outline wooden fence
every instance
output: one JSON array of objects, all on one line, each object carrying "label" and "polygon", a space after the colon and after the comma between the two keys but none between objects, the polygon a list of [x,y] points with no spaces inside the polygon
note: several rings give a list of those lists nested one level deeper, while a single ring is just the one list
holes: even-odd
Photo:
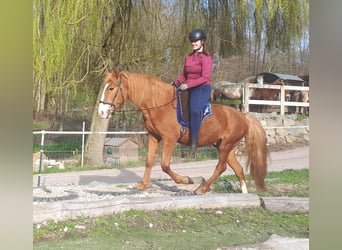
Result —
[{"label": "wooden fence", "polygon": [[[242,104],[244,112],[249,112],[250,108],[250,105],[259,105],[280,106],[280,115],[285,115],[285,107],[293,106],[298,107],[309,107],[309,102],[301,102],[285,101],[285,91],[288,90],[309,91],[309,87],[303,86],[293,86],[265,84],[245,83],[238,83],[224,82],[224,83],[217,84],[215,88],[221,90],[225,88],[242,88],[242,100],[232,100],[216,101],[213,103],[228,104]],[[250,93],[251,88],[277,89],[281,90],[280,91],[279,99],[274,101],[266,100],[253,100],[249,99]]]},{"label": "wooden fence", "polygon": [[[299,102],[285,101],[285,90],[290,90],[309,91],[309,87],[303,86],[292,86],[280,85],[260,84],[256,84],[246,83],[244,86],[243,102],[244,110],[245,112],[249,112],[249,105],[263,105],[280,106],[280,115],[284,115],[285,113],[285,107],[291,106],[302,107],[309,107],[309,102]],[[276,89],[280,89],[280,96],[279,100],[275,101],[261,100],[253,100],[249,99],[249,93],[251,88],[257,88]]]}]

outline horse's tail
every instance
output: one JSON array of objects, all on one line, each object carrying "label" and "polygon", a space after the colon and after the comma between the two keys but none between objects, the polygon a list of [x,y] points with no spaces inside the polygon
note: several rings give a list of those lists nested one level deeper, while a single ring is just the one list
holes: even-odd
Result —
[{"label": "horse's tail", "polygon": [[249,126],[248,131],[246,135],[246,143],[245,147],[247,154],[247,166],[250,170],[250,179],[254,180],[257,190],[266,190],[265,181],[267,170],[267,162],[268,150],[266,142],[266,136],[263,128],[260,122],[253,116],[249,114],[245,114],[248,121]]}]

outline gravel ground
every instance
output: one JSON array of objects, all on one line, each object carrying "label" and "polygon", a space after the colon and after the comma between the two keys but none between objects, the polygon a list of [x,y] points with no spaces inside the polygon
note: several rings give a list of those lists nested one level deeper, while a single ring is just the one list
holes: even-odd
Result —
[{"label": "gravel ground", "polygon": [[172,179],[167,179],[151,180],[152,185],[149,189],[142,191],[133,188],[136,183],[120,183],[114,184],[94,181],[88,185],[68,186],[47,186],[37,187],[33,189],[33,204],[46,204],[54,202],[72,201],[75,202],[91,202],[115,199],[117,196],[126,197],[150,197],[182,196],[193,195],[194,190],[202,183],[202,177],[194,177],[194,184],[183,185],[181,184],[176,184]]}]

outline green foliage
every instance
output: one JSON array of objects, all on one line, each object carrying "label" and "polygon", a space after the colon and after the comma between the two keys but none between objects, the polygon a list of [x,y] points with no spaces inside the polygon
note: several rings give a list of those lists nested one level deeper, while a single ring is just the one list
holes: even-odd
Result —
[{"label": "green foliage", "polygon": [[51,126],[51,122],[49,121],[34,121],[33,124],[33,130],[46,130]]},{"label": "green foliage", "polygon": [[307,120],[308,118],[309,117],[303,114],[297,114],[296,116],[296,120],[299,121]]},{"label": "green foliage", "polygon": [[232,105],[237,105],[242,104],[242,101],[240,100],[221,100],[223,101],[219,101],[211,102],[217,104]]},{"label": "green foliage", "polygon": [[[48,111],[62,115],[68,108],[76,106],[94,105],[104,69],[113,67],[157,75],[167,82],[175,79],[181,70],[185,55],[190,52],[187,36],[191,29],[200,27],[207,30],[209,51],[213,54],[217,53],[222,58],[227,58],[233,55],[247,56],[249,63],[257,64],[260,59],[267,65],[266,58],[268,53],[273,62],[277,59],[275,55],[292,50],[291,56],[299,57],[298,51],[303,40],[307,40],[308,32],[309,0],[246,1],[203,1],[199,0],[183,1],[138,1],[126,0],[118,1],[110,0],[88,1],[45,1],[33,0],[33,73],[34,87],[33,92],[34,112]],[[255,68],[252,64],[249,69]]]}]

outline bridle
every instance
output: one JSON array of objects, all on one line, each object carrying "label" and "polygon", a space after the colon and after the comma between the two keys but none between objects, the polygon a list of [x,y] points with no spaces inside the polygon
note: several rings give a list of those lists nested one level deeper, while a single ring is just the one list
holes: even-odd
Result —
[{"label": "bridle", "polygon": [[124,101],[124,99],[121,83],[121,74],[118,80],[117,79],[118,87],[116,93],[114,95],[112,102],[107,102],[100,100],[100,102],[98,102],[106,105],[110,105],[110,107],[114,107],[114,111],[115,110],[115,106],[114,103],[116,99],[118,97],[119,91],[121,95],[121,96],[123,99]]}]

